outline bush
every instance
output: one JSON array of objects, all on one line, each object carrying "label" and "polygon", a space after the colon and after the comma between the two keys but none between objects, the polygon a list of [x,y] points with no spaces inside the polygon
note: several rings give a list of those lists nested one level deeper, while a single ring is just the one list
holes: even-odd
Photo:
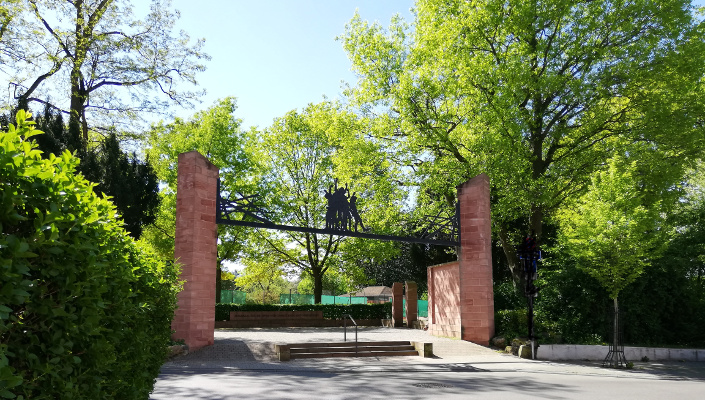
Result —
[{"label": "bush", "polygon": [[220,303],[216,304],[215,317],[217,321],[225,321],[229,320],[229,312],[234,311],[323,311],[323,315],[325,319],[342,319],[344,314],[349,314],[355,319],[382,319],[387,318],[387,315],[391,315],[391,302],[382,304],[351,304],[347,305],[331,304],[278,305],[264,304],[230,304]]},{"label": "bush", "polygon": [[93,185],[74,172],[79,161],[68,152],[43,160],[30,137],[38,133],[26,119],[30,116],[21,110],[17,116],[17,128],[11,126],[0,135],[0,397],[27,399],[147,399],[166,354],[177,291],[177,270],[148,255],[126,234],[112,204],[93,194]]},{"label": "bush", "polygon": [[516,310],[500,310],[495,312],[495,326],[496,336],[502,336],[509,339],[527,336],[527,328],[528,318],[527,309],[518,309]]}]

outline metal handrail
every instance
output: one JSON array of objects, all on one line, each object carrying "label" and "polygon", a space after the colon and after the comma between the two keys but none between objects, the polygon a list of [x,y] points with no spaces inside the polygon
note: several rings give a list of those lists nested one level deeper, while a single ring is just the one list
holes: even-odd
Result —
[{"label": "metal handrail", "polygon": [[351,315],[352,314],[343,314],[344,326],[344,342],[347,342],[347,317],[351,320],[355,327],[355,351],[357,355],[358,349],[358,325]]}]

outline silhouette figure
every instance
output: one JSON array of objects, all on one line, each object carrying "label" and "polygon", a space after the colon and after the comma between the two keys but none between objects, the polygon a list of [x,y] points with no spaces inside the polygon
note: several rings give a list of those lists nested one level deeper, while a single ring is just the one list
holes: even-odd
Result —
[{"label": "silhouette figure", "polygon": [[364,225],[357,209],[357,204],[356,206],[357,198],[355,191],[350,198],[349,201],[350,212],[355,223],[354,228],[356,233],[358,230],[358,224],[360,225],[363,231],[368,231],[369,229],[364,227]]},{"label": "silhouette figure", "polygon": [[333,185],[329,186],[328,190],[323,193],[327,201],[326,214],[325,218],[326,224],[326,229],[349,231],[353,229],[353,222],[355,231],[357,231],[359,225],[364,232],[370,229],[365,228],[357,207],[357,197],[355,192],[350,197],[350,191],[348,185],[344,187],[338,187],[336,178]]}]

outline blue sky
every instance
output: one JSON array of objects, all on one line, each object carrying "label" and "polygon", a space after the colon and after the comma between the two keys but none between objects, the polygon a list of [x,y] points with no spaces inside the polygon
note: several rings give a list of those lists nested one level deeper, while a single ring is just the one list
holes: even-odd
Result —
[{"label": "blue sky", "polygon": [[[343,34],[345,25],[353,16],[357,8],[363,20],[378,21],[386,27],[394,14],[398,13],[411,23],[413,19],[410,10],[414,0],[268,0],[264,1],[246,0],[173,0],[173,7],[182,13],[177,27],[184,30],[193,38],[206,38],[205,50],[213,59],[206,63],[207,70],[198,77],[200,86],[207,90],[207,94],[197,106],[197,110],[208,108],[219,98],[233,96],[238,99],[237,117],[242,118],[244,127],[257,125],[261,128],[271,125],[273,119],[293,109],[301,109],[308,104],[322,101],[324,95],[331,99],[337,99],[342,93],[341,81],[354,83],[356,78],[350,70],[350,64],[340,42],[334,38]],[[195,110],[179,110],[176,114],[184,118],[192,115]]]},{"label": "blue sky", "polygon": [[[186,31],[193,38],[206,38],[205,50],[213,59],[206,63],[207,69],[198,79],[201,86],[207,90],[207,94],[196,107],[196,111],[207,108],[220,98],[232,95],[238,99],[237,117],[241,118],[245,127],[251,126],[268,127],[278,117],[293,109],[302,109],[308,104],[322,101],[324,95],[333,100],[341,96],[341,81],[354,83],[356,78],[350,70],[350,63],[340,41],[334,38],[343,34],[345,25],[353,17],[356,8],[365,21],[378,21],[386,27],[394,14],[398,13],[408,21],[414,21],[410,9],[415,5],[413,0],[173,0],[173,7],[182,12],[177,27]],[[195,110],[177,110],[177,116],[189,117]],[[705,0],[694,0],[693,5],[704,6]]]}]

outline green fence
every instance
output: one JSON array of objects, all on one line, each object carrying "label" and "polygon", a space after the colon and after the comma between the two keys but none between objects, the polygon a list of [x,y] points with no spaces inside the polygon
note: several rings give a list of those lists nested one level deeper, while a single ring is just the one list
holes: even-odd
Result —
[{"label": "green fence", "polygon": [[[428,301],[426,300],[418,300],[418,317],[428,317]],[[406,317],[406,300],[403,300],[403,316]]]},{"label": "green fence", "polygon": [[[367,304],[367,297],[353,297],[341,296],[321,295],[321,304]],[[314,295],[298,294],[290,294],[284,293],[280,295],[280,304],[314,304]]]},{"label": "green fence", "polygon": [[220,303],[233,304],[246,304],[246,293],[241,291],[231,290],[221,290],[220,299]]},{"label": "green fence", "polygon": [[[321,304],[367,304],[367,297],[354,297],[340,296],[322,295]],[[246,293],[241,291],[231,290],[221,290],[220,303],[229,304],[246,304]],[[314,304],[314,296],[303,294],[290,294],[284,293],[280,295],[279,304]],[[428,317],[428,300],[418,300],[418,317]],[[406,302],[404,299],[404,316],[406,316]]]}]

